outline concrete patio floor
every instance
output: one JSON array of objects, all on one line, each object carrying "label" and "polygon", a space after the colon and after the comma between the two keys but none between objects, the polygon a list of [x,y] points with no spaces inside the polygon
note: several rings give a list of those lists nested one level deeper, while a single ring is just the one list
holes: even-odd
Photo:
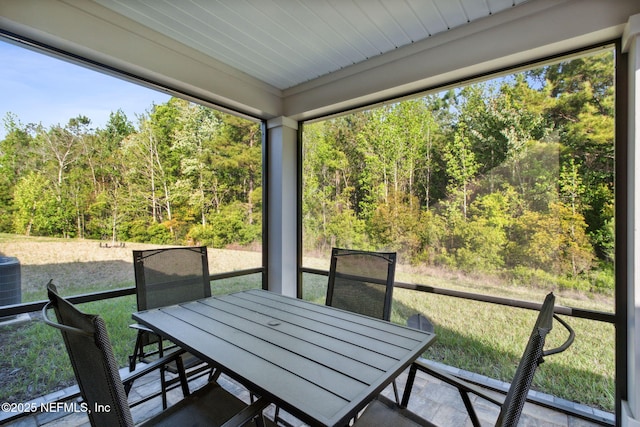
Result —
[{"label": "concrete patio floor", "polygon": [[[409,404],[410,409],[437,425],[445,427],[464,427],[472,425],[456,389],[422,373],[418,373]],[[591,427],[601,425],[578,417],[568,415],[563,412],[528,403],[527,402],[518,425],[529,427]],[[63,411],[46,413],[40,413],[21,418],[4,424],[2,418],[8,414],[0,414],[0,424],[15,427],[59,427],[90,426],[85,413],[67,413]],[[135,383],[130,395],[131,402],[159,391],[159,376],[156,372],[146,376]],[[499,408],[481,399],[471,397],[483,426],[492,426],[497,418]],[[161,411],[161,401],[158,397],[131,409],[136,425]],[[249,401],[248,390],[234,381],[223,375],[219,380],[220,384],[244,400]],[[66,393],[73,393],[77,391],[77,386],[47,396],[42,401],[59,399]],[[168,400],[170,405],[183,398],[179,388],[169,392]],[[281,416],[294,427],[303,427],[305,424],[281,411]],[[203,384],[207,376],[190,381],[190,388],[194,390]],[[613,415],[598,410],[596,416],[613,422]],[[406,372],[397,379],[400,392],[405,388]],[[389,387],[382,393],[393,399],[393,388]],[[273,405],[266,409],[266,416],[272,417],[274,410]],[[578,408],[578,412],[590,411],[588,407]],[[560,402],[562,406],[571,402]]]}]

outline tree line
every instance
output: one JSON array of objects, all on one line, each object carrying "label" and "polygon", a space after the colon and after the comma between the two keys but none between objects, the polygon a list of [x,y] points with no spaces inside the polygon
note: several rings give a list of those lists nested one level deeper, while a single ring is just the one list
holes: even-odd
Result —
[{"label": "tree line", "polygon": [[139,117],[135,126],[121,110],[112,113],[104,128],[92,129],[90,119],[84,116],[72,117],[67,124],[46,128],[39,124],[22,124],[15,115],[9,114],[4,119],[6,137],[0,142],[0,231],[33,235],[171,244],[197,243],[217,247],[233,244],[248,245],[261,240],[262,210],[261,131],[259,124],[176,98],[163,104],[156,105]]},{"label": "tree line", "polygon": [[[326,251],[333,246],[399,251],[401,262],[506,275],[509,279],[556,283],[566,279],[569,286],[602,289],[613,288],[614,224],[614,90],[613,53],[609,51],[446,91],[310,124],[303,128],[303,240],[306,251]],[[175,98],[136,117],[135,125],[121,110],[112,113],[104,128],[93,128],[90,119],[81,115],[62,125],[23,124],[11,113],[4,118],[6,136],[0,143],[0,231],[21,234],[171,244],[202,244],[214,247],[258,244],[262,238],[262,137],[260,124]]]},{"label": "tree line", "polygon": [[508,279],[591,289],[612,289],[614,243],[614,73],[612,52],[605,52],[495,79],[304,126],[303,215],[305,251],[324,250],[332,246],[397,250],[403,262],[506,275]]}]

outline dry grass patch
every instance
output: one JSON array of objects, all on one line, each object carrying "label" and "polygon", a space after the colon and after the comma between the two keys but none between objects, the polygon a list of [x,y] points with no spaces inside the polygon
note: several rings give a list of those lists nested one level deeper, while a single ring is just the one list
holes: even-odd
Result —
[{"label": "dry grass patch", "polygon": [[[0,256],[16,257],[20,262],[23,298],[23,302],[31,301],[43,297],[45,284],[52,278],[62,289],[69,288],[81,291],[85,288],[93,290],[100,289],[105,290],[130,286],[134,286],[134,277],[132,257],[132,251],[170,246],[136,243],[126,243],[124,247],[101,247],[100,242],[95,240],[75,239],[58,239],[0,234]],[[208,248],[209,268],[211,274],[232,271],[261,266],[261,253],[248,251],[215,249]]]}]

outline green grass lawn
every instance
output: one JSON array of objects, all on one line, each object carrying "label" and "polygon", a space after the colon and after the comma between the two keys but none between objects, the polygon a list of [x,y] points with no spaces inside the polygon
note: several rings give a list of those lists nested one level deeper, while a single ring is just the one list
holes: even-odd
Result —
[{"label": "green grass lawn", "polygon": [[[408,316],[418,312],[426,314],[433,322],[437,336],[437,343],[424,354],[427,358],[508,382],[512,379],[536,318],[538,312],[412,291],[397,289],[395,293],[392,321],[404,324]],[[566,352],[548,357],[535,376],[532,388],[560,397],[610,411],[614,410],[614,327],[610,324],[564,317],[576,332],[576,341]],[[555,347],[563,343],[567,336],[565,329],[555,321],[554,328],[547,340],[546,348]],[[536,299],[542,303],[543,298]]]},{"label": "green grass lawn", "polygon": [[[437,342],[424,354],[426,358],[507,382],[511,381],[538,314],[533,311],[396,288],[394,294],[391,321],[400,324],[405,324],[409,316],[418,313],[425,315],[433,322],[437,336]],[[575,330],[576,338],[574,343],[566,352],[548,357],[538,370],[534,378],[533,388],[562,398],[613,412],[615,392],[615,332],[614,325],[564,316],[564,320]],[[304,274],[304,299],[324,304],[327,278],[323,276]],[[500,289],[503,295],[524,300],[542,302],[547,291],[539,289]],[[546,349],[556,347],[564,342],[567,336],[564,328],[554,321],[554,329],[547,338]],[[571,294],[562,298],[558,297],[556,303],[569,306],[594,306],[589,301],[573,300]],[[460,290],[468,290],[463,283],[442,282],[440,286]],[[410,281],[405,277],[400,278],[404,281]]]},{"label": "green grass lawn", "polygon": [[[435,326],[438,341],[423,355],[428,358],[504,381],[511,380],[535,319],[535,312],[396,288],[394,295],[392,321],[403,325],[411,314],[422,313],[430,318]],[[568,320],[576,332],[576,340],[573,346],[562,354],[549,357],[537,372],[534,381],[534,388],[553,395],[610,411],[614,411],[614,330],[613,325],[573,318]],[[59,332],[40,321],[32,321],[24,324],[0,327],[0,401],[22,402],[73,384],[73,373]],[[126,366],[134,345],[135,331],[127,327],[132,322],[131,313],[136,310],[135,295],[80,305],[82,311],[101,314],[105,319],[117,359],[121,366]],[[216,294],[261,287],[260,274],[216,281],[212,285],[212,292]],[[327,277],[304,274],[304,298],[324,304]],[[564,330],[558,324],[548,339],[548,346],[559,344],[565,340]],[[545,292],[541,290],[528,290],[525,299],[542,302]],[[64,296],[72,295],[75,289],[68,288],[62,291]],[[93,291],[85,288],[82,293]],[[513,289],[514,293],[525,292]]]},{"label": "green grass lawn", "polygon": [[[24,323],[0,326],[0,402],[23,402],[74,384],[75,380],[69,359],[60,332],[39,320],[39,313],[33,313],[38,319]],[[133,351],[137,332],[128,326],[133,323],[131,314],[137,310],[135,295],[77,305],[81,310],[87,313],[100,314],[105,320],[116,358],[121,367],[128,366],[128,357]],[[261,287],[261,274],[221,280],[212,283],[212,295],[220,294]],[[80,291],[73,287],[66,287],[60,292],[65,296],[102,290],[85,288]],[[55,319],[54,313],[50,311],[49,316]]]}]

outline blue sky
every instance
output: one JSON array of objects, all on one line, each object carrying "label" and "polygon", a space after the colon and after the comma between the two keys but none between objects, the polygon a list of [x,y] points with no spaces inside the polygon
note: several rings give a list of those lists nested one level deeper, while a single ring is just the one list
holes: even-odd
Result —
[{"label": "blue sky", "polygon": [[91,128],[103,128],[108,120],[110,113],[119,109],[123,110],[130,121],[137,125],[136,114],[141,114],[150,109],[152,105],[166,102],[170,98],[167,94],[153,90],[70,63],[8,43],[0,40],[0,140],[5,137],[4,120],[8,112],[14,113],[22,124],[33,123],[41,123],[46,127],[59,124],[64,126],[70,118],[84,115],[91,119]]}]

